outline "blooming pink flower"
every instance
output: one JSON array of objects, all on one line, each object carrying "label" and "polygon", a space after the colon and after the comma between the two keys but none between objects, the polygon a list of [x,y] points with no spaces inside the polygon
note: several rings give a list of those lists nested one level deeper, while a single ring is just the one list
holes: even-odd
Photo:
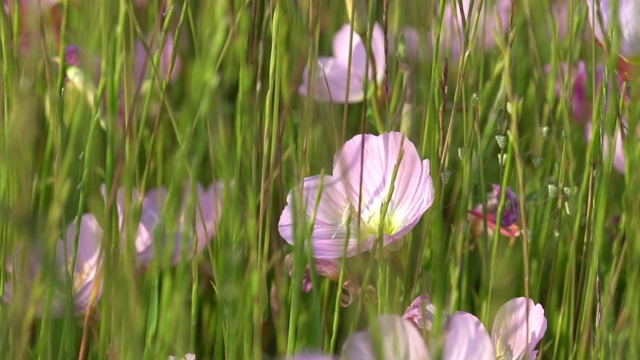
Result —
[{"label": "blooming pink flower", "polygon": [[479,204],[472,210],[469,211],[472,230],[475,236],[482,236],[484,233],[484,215],[485,211],[488,229],[487,236],[493,236],[493,231],[498,228],[501,234],[507,237],[512,238],[516,237],[520,235],[520,230],[516,222],[519,215],[519,201],[517,195],[512,192],[510,188],[506,189],[504,205],[501,222],[497,218],[500,199],[501,189],[500,185],[494,184],[492,192],[487,195],[487,207],[483,210],[483,205]]},{"label": "blooming pink flower", "polygon": [[[367,79],[381,83],[385,76],[386,60],[384,49],[385,34],[378,24],[374,25],[371,42],[373,57],[373,62],[367,57],[366,44],[357,33],[353,34],[352,44],[350,49],[351,27],[347,23],[336,34],[333,40],[333,57],[318,57],[315,73],[311,82],[309,69],[305,68],[303,75],[303,82],[299,89],[299,93],[304,96],[312,96],[318,101],[337,103],[352,103],[362,102],[365,98],[364,86],[366,69],[368,69]],[[349,70],[349,56],[351,48],[351,68]]]},{"label": "blooming pink flower", "polygon": [[510,300],[500,308],[495,318],[491,337],[482,324],[474,315],[464,312],[459,312],[453,315],[448,321],[445,339],[443,359],[523,359],[528,355],[528,359],[535,359],[537,354],[534,349],[545,333],[547,326],[547,321],[544,315],[544,310],[540,304],[536,304],[530,299],[522,297]]},{"label": "blooming pink flower", "polygon": [[[540,304],[535,305],[532,300],[525,298],[517,298],[509,301],[499,310],[494,323],[491,337],[480,321],[471,314],[460,311],[449,318],[446,326],[443,359],[448,360],[471,359],[487,360],[500,359],[524,359],[528,353],[529,359],[535,359],[537,354],[534,349],[544,335],[547,325],[544,310]],[[342,359],[417,359],[431,359],[432,357],[417,327],[411,321],[389,314],[380,316],[376,323],[377,329],[354,333],[346,341],[342,351]],[[376,349],[381,350],[380,357],[376,356]]]},{"label": "blooming pink flower", "polygon": [[[66,236],[57,242],[55,268],[58,276],[55,280],[62,286],[69,277],[65,272],[72,272],[73,284],[69,284],[73,293],[74,313],[78,315],[86,312],[91,304],[95,304],[101,296],[102,284],[99,272],[101,265],[100,243],[102,236],[102,230],[94,215],[85,213],[80,220],[75,267],[72,268],[75,243],[77,222],[73,222],[67,227]],[[15,281],[8,281],[5,285],[4,301],[10,302],[17,289],[12,288],[13,283],[28,284],[34,282],[41,271],[43,257],[39,253],[31,252],[24,257],[28,263],[23,267],[14,264],[19,257],[15,257],[7,262],[8,271],[12,273]],[[51,315],[58,318],[63,315],[65,310],[64,303],[68,291],[63,286],[55,288],[51,304]],[[38,309],[38,315],[42,314],[42,307]]]},{"label": "blooming pink flower", "polygon": [[[423,214],[432,204],[434,197],[434,189],[429,170],[429,160],[421,160],[413,143],[401,133],[393,132],[376,136],[367,134],[355,136],[340,149],[334,158],[332,175],[307,177],[304,181],[301,198],[296,197],[296,189],[290,192],[279,222],[279,233],[290,245],[303,239],[295,239],[294,220],[300,212],[304,213],[307,222],[313,221],[311,240],[314,257],[321,259],[339,259],[346,250],[347,258],[372,249],[381,229],[383,236],[383,246],[388,246],[397,242],[417,224]],[[387,207],[386,216],[381,219],[383,207]],[[394,171],[397,165],[397,173],[394,179]],[[295,226],[304,226],[300,222]]]},{"label": "blooming pink flower", "polygon": [[[181,259],[184,252],[190,257],[203,250],[212,237],[221,213],[221,200],[223,193],[223,183],[212,184],[206,190],[198,183],[196,189],[196,198],[191,206],[188,205],[191,192],[188,188],[184,195],[176,226],[176,231],[169,239],[174,238],[167,244],[175,246],[172,255],[172,263],[177,264]],[[148,190],[143,198],[138,191],[134,189],[132,195],[132,201],[141,205],[140,217],[136,232],[135,245],[139,267],[145,268],[155,255],[155,246],[159,243],[164,243],[169,240],[156,238],[158,229],[161,224],[161,216],[165,205],[170,205],[167,201],[167,191],[163,188]],[[119,189],[117,198],[117,202],[120,226],[122,233],[126,235],[126,217],[131,215],[133,209],[126,208],[124,189]],[[191,234],[195,234],[195,252],[194,249],[193,238]]]}]

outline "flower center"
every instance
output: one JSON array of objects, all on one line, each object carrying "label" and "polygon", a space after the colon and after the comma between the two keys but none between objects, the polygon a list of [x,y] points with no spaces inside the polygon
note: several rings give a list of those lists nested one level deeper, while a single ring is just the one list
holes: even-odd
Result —
[{"label": "flower center", "polygon": [[502,336],[500,336],[497,342],[496,347],[496,360],[512,360],[513,358],[513,352],[510,346],[507,344],[503,342]]}]

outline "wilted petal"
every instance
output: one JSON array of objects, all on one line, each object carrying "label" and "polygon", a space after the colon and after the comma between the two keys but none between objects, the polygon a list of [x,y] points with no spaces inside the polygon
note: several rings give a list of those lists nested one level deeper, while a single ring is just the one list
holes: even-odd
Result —
[{"label": "wilted petal", "polygon": [[505,201],[502,214],[502,220],[497,219],[501,194],[501,186],[496,184],[492,184],[493,191],[487,195],[487,205],[483,212],[482,204],[477,205],[475,208],[469,211],[471,224],[475,236],[482,236],[484,231],[484,225],[483,220],[486,211],[486,218],[488,229],[489,230],[487,236],[491,236],[496,229],[499,229],[500,233],[507,237],[512,238],[520,235],[520,230],[517,224],[517,220],[519,215],[519,200],[517,195],[509,188],[505,188]]},{"label": "wilted petal", "polygon": [[416,324],[417,327],[423,329],[431,330],[433,326],[433,321],[435,317],[436,309],[430,299],[429,295],[419,295],[405,311],[403,317],[405,319],[411,321]]},{"label": "wilted petal", "polygon": [[[427,348],[421,335],[412,323],[395,315],[382,315],[372,326],[376,326],[369,331],[358,332],[353,334],[348,338],[343,347],[340,358],[352,360],[385,359],[424,360],[431,359]],[[381,357],[376,356],[379,349]]]},{"label": "wilted petal", "polygon": [[522,297],[513,299],[503,305],[497,314],[494,322],[492,334],[492,341],[496,348],[496,355],[507,354],[511,354],[511,358],[520,359],[524,359],[527,353],[530,359],[534,359],[536,354],[534,349],[538,343],[543,337],[547,327],[547,321],[544,315],[544,310],[540,304],[536,304],[530,299]]},{"label": "wilted petal", "polygon": [[485,360],[491,360],[495,358],[493,348],[490,337],[482,323],[476,317],[471,314],[463,312],[458,312],[449,318],[446,331],[443,359],[448,360],[470,359]]}]

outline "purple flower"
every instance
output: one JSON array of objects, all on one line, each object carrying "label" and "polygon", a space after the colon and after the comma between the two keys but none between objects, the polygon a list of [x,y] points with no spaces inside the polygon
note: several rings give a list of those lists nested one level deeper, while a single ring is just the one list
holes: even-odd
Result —
[{"label": "purple flower", "polygon": [[[301,199],[296,190],[290,192],[279,222],[279,232],[284,239],[291,244],[304,241],[294,237],[294,219],[299,220],[298,214],[302,213],[306,222],[314,222],[310,240],[314,257],[321,259],[339,259],[346,251],[346,256],[350,257],[372,249],[380,231],[383,236],[383,247],[395,244],[417,224],[423,214],[432,204],[434,197],[434,189],[429,170],[429,160],[421,160],[413,143],[401,133],[393,132],[380,135],[357,135],[346,143],[334,157],[333,174],[308,177],[304,181]],[[299,221],[295,226],[305,226]],[[320,198],[316,205],[316,197]]]},{"label": "purple flower", "polygon": [[[349,47],[352,28],[347,23],[336,34],[333,40],[333,57],[319,57],[313,77],[311,81],[308,66],[303,72],[303,82],[299,89],[299,93],[304,96],[313,96],[316,101],[339,103],[356,103],[365,100],[364,84],[366,71],[369,80],[381,83],[385,76],[386,60],[384,49],[385,34],[378,24],[374,25],[371,42],[373,57],[373,62],[367,57],[366,44],[357,33],[353,33],[353,40],[351,48]],[[350,48],[352,55],[351,67],[349,70],[349,58]]]},{"label": "purple flower", "polygon": [[[99,272],[101,265],[101,259],[100,242],[102,238],[102,230],[95,216],[91,214],[84,214],[80,220],[75,267],[72,268],[76,234],[77,222],[72,222],[67,228],[65,237],[58,241],[56,248],[56,259],[55,268],[57,277],[56,282],[62,285],[69,277],[66,272],[71,273],[73,281],[70,285],[74,306],[74,314],[79,315],[85,313],[91,305],[95,305],[101,296],[102,284]],[[29,284],[35,282],[42,269],[42,254],[31,252],[24,255],[28,263],[21,267],[17,262],[18,255],[7,262],[8,271],[12,273],[14,281],[8,281],[5,285],[5,293],[4,300],[9,303],[17,291],[11,285],[17,282],[30,289]],[[51,305],[51,315],[58,318],[64,314],[64,302],[67,292],[64,287],[54,289]],[[41,306],[37,311],[39,315],[43,314]],[[27,292],[26,296],[33,296]]]},{"label": "purple flower", "polygon": [[501,189],[500,185],[492,184],[493,191],[487,195],[487,206],[484,210],[482,204],[478,204],[474,209],[469,211],[472,228],[475,235],[480,237],[484,232],[484,212],[486,215],[488,230],[487,236],[492,236],[494,230],[498,227],[501,234],[507,237],[512,238],[516,237],[520,235],[520,230],[517,224],[517,220],[519,215],[519,201],[517,195],[508,188],[505,191],[505,203],[503,209],[502,218],[500,222],[497,218],[500,199]]}]

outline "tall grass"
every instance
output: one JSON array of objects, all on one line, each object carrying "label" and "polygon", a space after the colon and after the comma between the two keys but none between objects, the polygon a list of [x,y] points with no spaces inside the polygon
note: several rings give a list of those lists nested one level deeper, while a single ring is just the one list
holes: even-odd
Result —
[{"label": "tall grass", "polygon": [[[388,52],[387,101],[378,100],[377,118],[371,102],[353,105],[317,103],[298,94],[304,67],[319,55],[330,55],[332,34],[348,20],[344,1],[178,1],[152,0],[141,6],[130,0],[66,1],[45,12],[0,12],[1,73],[0,200],[0,283],[14,282],[11,301],[0,306],[0,352],[9,359],[39,358],[153,359],[195,353],[199,359],[278,358],[310,350],[337,354],[348,335],[364,327],[380,313],[402,313],[418,294],[428,294],[437,308],[448,313],[460,310],[473,312],[489,327],[498,308],[509,299],[524,295],[543,305],[549,328],[538,349],[541,359],[632,358],[640,357],[640,244],[634,234],[640,234],[638,183],[639,149],[636,131],[626,133],[627,172],[623,175],[612,168],[613,156],[604,156],[601,141],[586,142],[583,128],[571,120],[571,81],[565,77],[561,96],[556,96],[556,77],[563,62],[587,61],[591,76],[594,138],[613,133],[623,115],[635,130],[640,106],[622,102],[614,87],[597,85],[593,80],[597,64],[607,64],[606,82],[615,83],[615,58],[596,45],[590,33],[585,2],[570,0],[568,19],[554,19],[550,2],[531,0],[516,1],[508,32],[487,52],[480,51],[482,30],[472,18],[463,35],[471,50],[459,60],[445,60],[446,46],[431,48],[427,40],[437,38],[441,21],[435,11],[450,0],[369,1],[369,26],[386,18],[391,41],[407,26],[415,27],[421,36],[419,60]],[[436,191],[435,202],[392,257],[357,259],[350,270],[375,290],[375,296],[364,291],[349,307],[340,307],[340,285],[312,274],[313,291],[302,292],[302,270],[311,259],[308,247],[287,245],[278,234],[278,221],[290,190],[298,187],[304,177],[331,171],[333,155],[347,140],[357,134],[402,130],[430,163]],[[145,272],[136,271],[135,216],[124,218],[126,231],[119,231],[115,195],[118,188],[143,191],[164,186],[169,196],[160,217],[167,234],[179,227],[179,213],[186,185],[224,183],[223,210],[212,241],[197,257],[172,266],[170,250],[160,248]],[[62,317],[53,317],[51,300],[61,285],[54,268],[56,242],[78,214],[95,213],[102,227],[102,294],[91,311],[75,317],[72,304],[66,304]],[[485,201],[493,183],[511,187],[520,197],[522,234],[512,241],[498,235],[473,237],[467,211]],[[134,51],[137,39],[143,39],[152,55],[144,85],[135,86]],[[171,35],[175,39],[170,68],[181,62],[175,83],[161,75],[159,50]],[[79,78],[59,66],[69,43],[82,49]],[[17,271],[35,253],[44,270],[33,280]],[[124,203],[132,215],[141,211],[129,194]],[[557,25],[567,20],[569,34],[561,39]],[[283,259],[294,253],[293,277]],[[433,334],[443,331],[443,317],[437,316]],[[298,236],[309,241],[308,228],[299,227]],[[627,83],[635,100],[638,82]],[[187,201],[195,207],[193,191]]]}]

